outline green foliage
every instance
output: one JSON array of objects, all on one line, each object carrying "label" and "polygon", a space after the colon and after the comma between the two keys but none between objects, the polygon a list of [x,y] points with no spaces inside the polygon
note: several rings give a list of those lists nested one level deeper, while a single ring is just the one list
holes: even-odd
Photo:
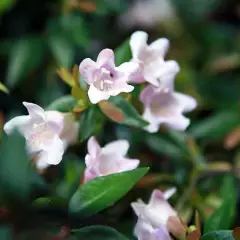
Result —
[{"label": "green foliage", "polygon": [[103,226],[90,226],[92,227],[87,227],[77,230],[73,237],[70,239],[73,240],[87,239],[90,240],[97,240],[101,239],[108,240],[127,240],[127,238],[123,235],[115,230],[109,227]]},{"label": "green foliage", "polygon": [[116,48],[114,52],[115,54],[115,62],[116,66],[120,66],[119,65],[125,62],[127,62],[131,60],[131,51],[129,43],[129,39],[125,40],[117,49]]},{"label": "green foliage", "polygon": [[236,187],[235,182],[233,176],[229,175],[224,178],[224,182],[222,188],[222,196],[223,200],[221,205],[205,222],[204,227],[204,231],[205,233],[218,230],[220,229],[223,230],[228,230],[231,225],[233,221],[236,210]]},{"label": "green foliage", "polygon": [[13,238],[12,230],[10,226],[5,225],[1,225],[0,228],[0,239],[5,240],[12,240]]},{"label": "green foliage", "polygon": [[232,231],[228,231],[220,230],[219,231],[211,232],[203,235],[200,239],[201,240],[234,240],[232,233]]},{"label": "green foliage", "polygon": [[31,164],[25,150],[25,142],[24,138],[17,133],[8,136],[4,135],[2,140],[1,147],[0,166],[1,164],[0,173],[0,178],[1,196],[5,201],[5,197],[20,201],[25,201],[28,199],[31,190],[30,179]]},{"label": "green foliage", "polygon": [[69,211],[71,215],[75,215],[81,217],[89,216],[102,210],[114,204],[118,200],[124,196],[148,171],[148,168],[140,168],[135,170],[99,177],[85,184],[77,190],[71,199],[69,205]]},{"label": "green foliage", "polygon": [[122,124],[135,127],[139,127],[141,128],[147,126],[149,123],[143,119],[131,104],[126,100],[122,97],[119,96],[115,97],[111,97],[109,101],[113,104],[124,114],[124,118],[122,122],[120,123]]},{"label": "green foliage", "polygon": [[44,50],[45,43],[43,38],[32,36],[24,38],[23,38],[17,41],[13,46],[10,53],[8,67],[8,72],[6,82],[7,80],[7,85],[11,88],[12,88],[16,87],[19,83],[19,81],[23,79],[32,71],[36,70],[37,67],[39,67],[45,52]]},{"label": "green foliage", "polygon": [[72,109],[76,106],[77,102],[75,98],[70,95],[65,95],[67,96],[62,96],[62,97],[57,99],[49,105],[49,106],[45,109],[49,111],[52,110],[63,112],[68,112],[72,111]]}]

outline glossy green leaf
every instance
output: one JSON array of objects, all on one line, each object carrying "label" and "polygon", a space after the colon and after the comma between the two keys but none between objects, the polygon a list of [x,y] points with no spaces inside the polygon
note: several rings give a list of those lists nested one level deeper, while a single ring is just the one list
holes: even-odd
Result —
[{"label": "glossy green leaf", "polygon": [[102,127],[104,119],[104,117],[103,115],[96,106],[92,106],[88,108],[88,109],[81,113],[79,123],[79,140],[82,141],[83,141],[87,139],[91,136],[96,134]]},{"label": "glossy green leaf", "polygon": [[126,100],[122,97],[121,96],[117,96],[115,97],[111,97],[109,101],[110,102],[115,105],[118,109],[120,111],[124,114],[124,120],[120,123],[122,124],[129,125],[127,126],[139,127],[141,128],[147,126],[149,123],[143,119],[133,106]]},{"label": "glossy green leaf", "polygon": [[77,190],[71,199],[69,205],[69,210],[70,214],[74,215],[78,215],[80,217],[89,216],[102,210],[112,205],[126,194],[148,171],[148,168],[140,168],[134,170],[120,173],[116,174],[112,174],[107,176],[99,177],[85,184]]},{"label": "glossy green leaf", "polygon": [[115,62],[116,66],[118,66],[123,63],[126,62],[130,61],[132,57],[131,52],[130,46],[129,43],[129,39],[128,39],[124,41],[119,47],[115,49],[114,54],[115,52]]},{"label": "glossy green leaf", "polygon": [[6,81],[7,85],[11,88],[15,87],[18,83],[20,79],[21,80],[27,76],[30,72],[31,71],[35,69],[40,65],[42,58],[45,53],[45,44],[43,39],[41,38],[33,37],[29,37],[27,38],[21,39],[16,42],[11,50],[10,55],[8,66],[7,80]]},{"label": "glossy green leaf", "polygon": [[75,98],[70,95],[67,95],[57,99],[49,105],[46,109],[46,110],[51,111],[49,110],[54,110],[62,112],[71,112],[71,111],[77,104],[77,100],[76,102]]},{"label": "glossy green leaf", "polygon": [[82,228],[73,232],[75,232],[73,239],[80,240],[80,239],[93,240],[97,240],[101,239],[108,240],[127,240],[127,238],[125,236],[114,229],[106,226],[92,226],[88,227]]},{"label": "glossy green leaf", "polygon": [[3,240],[12,240],[13,238],[12,230],[10,226],[5,225],[1,225],[0,228],[0,239]]},{"label": "glossy green leaf", "polygon": [[200,239],[201,240],[234,240],[233,236],[232,231],[218,230],[220,231],[211,232],[203,235]]},{"label": "glossy green leaf", "polygon": [[31,182],[31,177],[30,173],[31,169],[31,163],[29,159],[25,150],[25,139],[17,133],[15,133],[9,136],[3,135],[0,150],[1,154],[0,159],[0,181],[1,193],[6,197],[15,198],[18,200],[23,201],[27,199],[30,193],[31,187],[30,180]]},{"label": "glossy green leaf", "polygon": [[239,113],[238,113],[237,109],[233,110],[227,110],[222,112],[218,112],[211,116],[200,121],[200,122],[193,124],[192,125],[189,130],[189,134],[198,139],[207,138],[208,140],[219,139],[223,138],[224,136],[238,126],[240,121]]},{"label": "glossy green leaf", "polygon": [[237,195],[236,197],[237,190],[233,176],[229,175],[228,175],[226,176],[225,176],[221,191],[222,195],[223,201],[221,205],[205,222],[204,227],[204,231],[205,233],[218,230],[228,230],[233,222],[236,210],[236,203]]}]

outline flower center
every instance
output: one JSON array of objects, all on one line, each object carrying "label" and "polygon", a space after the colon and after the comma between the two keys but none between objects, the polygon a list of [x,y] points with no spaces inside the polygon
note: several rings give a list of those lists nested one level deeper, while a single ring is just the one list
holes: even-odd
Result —
[{"label": "flower center", "polygon": [[100,73],[96,76],[94,81],[93,84],[98,90],[103,91],[107,91],[111,89],[113,84],[113,73],[112,73],[108,70],[105,68],[101,68],[100,71]]}]

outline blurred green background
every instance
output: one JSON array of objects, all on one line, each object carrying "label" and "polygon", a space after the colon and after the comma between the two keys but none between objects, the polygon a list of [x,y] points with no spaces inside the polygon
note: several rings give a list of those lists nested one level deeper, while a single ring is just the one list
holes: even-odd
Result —
[{"label": "blurred green background", "polygon": [[[22,101],[34,102],[46,108],[51,102],[60,97],[70,93],[70,89],[60,78],[57,73],[57,69],[61,67],[71,68],[87,57],[96,58],[97,54],[105,47],[115,49],[128,39],[131,33],[136,30],[143,30],[149,33],[149,41],[162,37],[167,37],[172,42],[166,59],[173,59],[179,62],[181,70],[176,79],[175,85],[177,90],[193,96],[198,100],[198,108],[193,112],[189,114],[192,122],[186,133],[180,133],[173,131],[164,131],[151,135],[138,130],[118,125],[109,121],[104,126],[98,133],[103,143],[119,138],[127,138],[131,143],[130,155],[141,159],[142,165],[151,167],[151,174],[159,174],[162,183],[174,181],[180,189],[180,193],[191,187],[193,180],[190,171],[196,166],[207,165],[208,170],[201,177],[211,176],[207,180],[196,185],[198,192],[197,198],[194,191],[180,199],[178,206],[185,214],[186,219],[191,220],[193,213],[189,206],[202,210],[208,215],[207,210],[211,211],[218,205],[219,192],[223,179],[221,173],[231,173],[237,182],[240,175],[240,118],[239,114],[240,98],[240,1],[234,0],[111,0],[0,0],[0,81],[9,88],[10,94],[0,93],[0,120],[2,125],[5,120],[19,113],[23,113]],[[108,212],[108,221],[116,222],[120,218],[127,219],[124,226],[117,225],[120,230],[128,228],[130,233],[133,224],[131,211],[118,210],[122,208],[121,201],[117,207]],[[83,159],[86,153],[85,143],[70,150],[70,154],[74,153],[78,158]],[[240,225],[240,215],[236,214],[234,226]],[[150,186],[154,186],[154,175],[149,175]],[[136,196],[141,196],[138,191],[129,199],[134,200]],[[231,194],[232,189],[227,187],[225,195]],[[148,183],[143,183],[143,188],[148,188]],[[234,192],[238,193],[238,189],[233,188]]]}]

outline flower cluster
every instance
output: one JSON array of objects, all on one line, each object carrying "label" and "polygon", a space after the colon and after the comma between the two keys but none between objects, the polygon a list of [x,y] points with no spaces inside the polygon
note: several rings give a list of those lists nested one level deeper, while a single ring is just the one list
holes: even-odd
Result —
[{"label": "flower cluster", "polygon": [[[105,49],[100,52],[96,62],[88,58],[83,60],[79,67],[80,73],[89,86],[88,93],[89,99],[91,103],[96,104],[103,100],[107,100],[112,96],[116,96],[123,92],[128,93],[134,91],[134,87],[128,83],[147,83],[147,85],[140,94],[140,99],[144,107],[143,118],[150,123],[145,129],[150,132],[157,132],[161,124],[165,124],[175,129],[182,130],[186,129],[190,122],[183,114],[194,109],[197,105],[195,99],[189,96],[174,91],[174,78],[180,69],[178,63],[172,60],[164,60],[170,42],[164,38],[159,39],[147,46],[147,41],[148,35],[144,32],[138,31],[133,33],[130,39],[130,45],[132,53],[132,59],[116,67],[114,59],[114,52],[109,49]],[[55,165],[59,164],[63,157],[64,152],[69,145],[77,142],[78,134],[78,123],[74,119],[72,113],[63,113],[56,111],[46,111],[34,103],[22,102],[28,111],[28,115],[20,116],[14,118],[7,122],[4,127],[4,131],[9,135],[16,129],[23,135],[26,140],[26,147],[31,158],[35,160],[37,168],[41,170],[46,168],[50,165]],[[166,240],[170,238],[169,232],[178,237],[180,237],[184,234],[184,230],[175,210],[171,207],[167,201],[174,193],[174,188],[163,193],[159,190],[154,190],[148,205],[140,201],[132,203],[132,208],[138,217],[138,221],[134,231],[136,237],[140,240]],[[108,175],[132,170],[137,168],[140,163],[139,159],[131,159],[126,156],[129,148],[129,144],[127,140],[119,140],[109,143],[101,148],[95,137],[90,136],[87,145],[88,153],[85,157],[86,168],[84,174],[83,185],[96,178]],[[178,226],[179,232],[172,232],[171,227],[172,223]]]}]

